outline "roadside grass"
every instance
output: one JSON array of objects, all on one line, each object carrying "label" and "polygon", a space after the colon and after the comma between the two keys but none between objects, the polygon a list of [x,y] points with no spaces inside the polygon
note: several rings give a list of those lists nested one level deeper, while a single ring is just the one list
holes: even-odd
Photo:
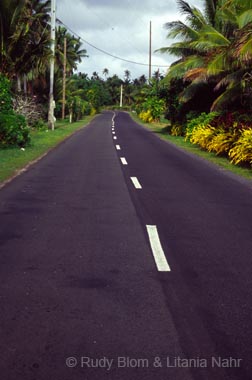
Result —
[{"label": "roadside grass", "polygon": [[252,167],[244,167],[232,164],[226,157],[222,156],[218,156],[214,153],[210,153],[201,149],[199,146],[191,144],[189,141],[185,141],[184,137],[178,136],[173,136],[168,134],[167,129],[168,121],[163,119],[160,123],[151,123],[153,124],[143,122],[135,113],[131,113],[132,118],[137,122],[150,130],[155,133],[161,138],[165,140],[170,142],[178,147],[203,158],[211,162],[225,170],[229,171],[235,174],[243,177],[247,179],[252,179]]},{"label": "roadside grass", "polygon": [[20,170],[33,161],[37,159],[44,154],[50,150],[78,130],[87,125],[95,116],[87,116],[82,120],[71,124],[67,121],[57,121],[55,127],[54,131],[49,130],[49,131],[44,130],[36,131],[31,131],[31,141],[30,145],[26,147],[24,151],[19,148],[10,148],[0,149],[0,184],[9,178],[13,176]]}]

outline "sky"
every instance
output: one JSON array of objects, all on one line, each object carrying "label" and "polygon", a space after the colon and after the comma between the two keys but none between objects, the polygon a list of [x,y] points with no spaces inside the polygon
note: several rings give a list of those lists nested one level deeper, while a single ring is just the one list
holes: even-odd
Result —
[{"label": "sky", "polygon": [[[152,73],[159,69],[160,73],[164,75],[172,62],[176,60],[176,57],[155,52],[158,48],[169,46],[173,41],[167,39],[167,35],[168,31],[163,27],[166,22],[184,19],[179,12],[176,0],[73,0],[56,0],[57,6],[57,10],[56,17],[66,25],[79,36],[96,47],[116,56],[127,60],[147,64],[144,66],[122,61],[114,58],[103,53],[84,43],[82,47],[87,50],[88,58],[83,58],[82,62],[78,66],[78,71],[86,73],[91,77],[93,72],[97,72],[99,76],[104,77],[103,71],[106,67],[109,71],[109,76],[116,74],[123,79],[125,74],[125,70],[129,70],[131,74],[131,79],[137,78],[144,74],[148,78],[149,46],[149,38],[150,20],[152,24]],[[196,7],[201,8],[205,0],[188,0],[189,4]]]}]

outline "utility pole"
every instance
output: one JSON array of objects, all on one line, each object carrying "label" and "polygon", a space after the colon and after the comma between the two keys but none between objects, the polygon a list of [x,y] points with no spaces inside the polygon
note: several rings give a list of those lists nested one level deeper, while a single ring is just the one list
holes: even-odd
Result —
[{"label": "utility pole", "polygon": [[64,41],[64,55],[63,72],[63,90],[62,107],[62,120],[66,119],[65,118],[65,112],[66,94],[66,56],[67,44],[67,40],[65,36]]},{"label": "utility pole", "polygon": [[120,108],[122,108],[123,102],[122,103],[123,97],[123,85],[121,85],[120,94]]},{"label": "utility pole", "polygon": [[52,130],[54,130],[54,122],[55,124],[54,111],[55,105],[53,89],[54,87],[54,74],[55,52],[55,40],[56,18],[56,0],[51,0],[51,48],[50,69],[50,83],[49,102],[48,123],[48,128]]},{"label": "utility pole", "polygon": [[149,38],[149,81],[151,80],[152,62],[152,22],[150,21]]}]

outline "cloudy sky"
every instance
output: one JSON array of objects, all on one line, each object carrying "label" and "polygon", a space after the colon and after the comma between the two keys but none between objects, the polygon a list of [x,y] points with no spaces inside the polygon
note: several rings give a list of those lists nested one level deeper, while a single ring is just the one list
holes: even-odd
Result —
[{"label": "cloudy sky", "polygon": [[[113,55],[132,61],[147,64],[146,66],[138,65],[113,58],[103,53],[84,43],[83,46],[87,51],[89,58],[84,58],[77,70],[91,75],[95,70],[101,77],[105,67],[109,70],[109,76],[116,74],[123,79],[125,70],[129,70],[132,78],[136,78],[145,73],[148,78],[149,34],[149,28],[150,20],[152,23],[152,73],[158,69],[164,74],[168,68],[162,66],[169,65],[175,58],[171,56],[153,52],[157,49],[166,46],[172,42],[166,39],[167,31],[164,27],[165,22],[181,19],[181,16],[178,11],[176,0],[73,0],[57,0],[57,18],[60,20],[81,37],[93,45]],[[204,0],[187,0],[192,5],[201,8]]]}]

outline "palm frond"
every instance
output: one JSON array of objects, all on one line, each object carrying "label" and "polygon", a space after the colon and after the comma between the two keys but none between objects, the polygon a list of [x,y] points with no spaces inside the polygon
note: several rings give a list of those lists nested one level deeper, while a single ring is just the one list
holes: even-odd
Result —
[{"label": "palm frond", "polygon": [[184,80],[190,81],[196,83],[202,82],[206,82],[207,80],[207,72],[205,68],[203,67],[196,67],[198,68],[194,68],[187,71],[184,76]]},{"label": "palm frond", "polygon": [[237,38],[233,45],[234,46],[233,53],[234,58],[238,59],[241,62],[246,63],[250,63],[250,62],[252,58],[252,28],[249,23],[249,25],[241,29],[237,34]]},{"label": "palm frond", "polygon": [[181,94],[179,100],[184,103],[185,103],[191,100],[198,92],[202,91],[202,90],[205,85],[203,82],[193,82],[188,86],[187,86]]},{"label": "palm frond", "polygon": [[211,107],[211,112],[214,111],[219,111],[226,108],[226,106],[230,105],[231,103],[235,103],[241,96],[241,88],[240,83],[233,83],[232,85],[228,86],[228,87],[213,103]]},{"label": "palm frond", "polygon": [[210,59],[208,64],[207,67],[207,75],[210,76],[216,76],[221,74],[227,71],[227,69],[229,66],[229,55],[227,50],[220,51],[216,52],[215,56],[211,59]]},{"label": "palm frond", "polygon": [[237,19],[238,23],[238,27],[241,29],[247,25],[252,22],[252,9],[248,9],[248,10],[244,12],[239,16],[238,17]]},{"label": "palm frond", "polygon": [[178,5],[180,12],[186,16],[186,20],[190,26],[196,30],[199,30],[206,22],[206,20],[200,10],[195,7],[191,7],[186,1],[182,0],[178,0]]},{"label": "palm frond", "polygon": [[171,46],[165,47],[162,48],[155,51],[155,52],[159,52],[163,54],[166,53],[177,56],[178,57],[185,57],[193,55],[197,52],[196,51],[190,48],[188,44],[189,43],[181,42],[176,42],[178,43],[173,43]]},{"label": "palm frond", "polygon": [[215,22],[216,6],[216,0],[204,0],[204,7],[206,19],[207,19],[209,24],[213,26],[214,26]]},{"label": "palm frond", "polygon": [[170,67],[167,74],[168,81],[169,80],[173,78],[184,78],[185,74],[189,71],[188,70],[199,68],[202,66],[202,57],[198,56],[190,56],[174,65],[170,66]]},{"label": "palm frond", "polygon": [[189,40],[198,37],[198,32],[192,28],[181,21],[176,21],[172,22],[169,22],[165,24],[165,28],[169,30],[170,30],[167,36],[167,38],[171,38],[182,37],[184,40],[185,38]]},{"label": "palm frond", "polygon": [[245,72],[246,74],[246,69],[239,69],[239,70],[231,72],[227,74],[223,77],[221,79],[217,84],[215,88],[216,91],[220,90],[222,87],[226,87],[227,86],[231,88],[231,87],[235,86],[235,84],[239,83],[240,87],[243,79]]}]

